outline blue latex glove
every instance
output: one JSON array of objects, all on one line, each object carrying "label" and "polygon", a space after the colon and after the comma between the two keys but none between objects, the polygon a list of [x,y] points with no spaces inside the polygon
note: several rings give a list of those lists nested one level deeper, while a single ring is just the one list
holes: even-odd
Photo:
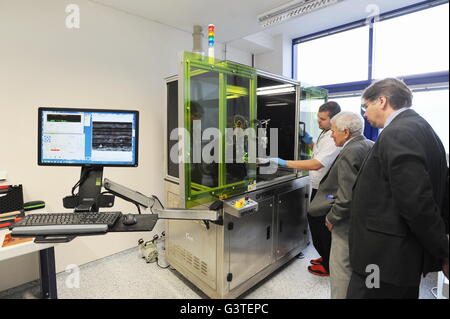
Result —
[{"label": "blue latex glove", "polygon": [[280,166],[287,167],[287,163],[286,160],[285,160],[278,158],[268,158],[269,161],[274,163]]},{"label": "blue latex glove", "polygon": [[312,144],[313,142],[313,137],[308,134],[309,133],[305,131],[304,131],[302,136],[301,134],[301,139],[303,144]]}]

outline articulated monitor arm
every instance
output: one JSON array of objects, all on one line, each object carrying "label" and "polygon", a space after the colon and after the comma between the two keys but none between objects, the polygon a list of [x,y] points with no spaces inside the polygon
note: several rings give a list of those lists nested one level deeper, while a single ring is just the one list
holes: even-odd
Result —
[{"label": "articulated monitor arm", "polygon": [[169,208],[165,209],[157,198],[156,196],[148,197],[138,192],[105,178],[103,184],[104,188],[113,194],[119,197],[149,209],[153,213],[158,215],[158,219],[170,219],[193,220],[219,221],[219,211],[214,210]]}]

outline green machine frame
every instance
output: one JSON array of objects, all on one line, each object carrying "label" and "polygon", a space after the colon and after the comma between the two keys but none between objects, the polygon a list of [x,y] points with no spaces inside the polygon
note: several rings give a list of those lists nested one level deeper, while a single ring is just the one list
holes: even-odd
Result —
[{"label": "green machine frame", "polygon": [[[185,131],[181,145],[182,162],[180,166],[180,185],[184,185],[181,190],[181,199],[185,204],[185,208],[192,208],[219,199],[224,199],[230,196],[248,191],[256,182],[256,160],[254,156],[247,157],[244,164],[247,170],[247,178],[231,183],[227,181],[226,149],[227,139],[226,133],[227,123],[227,104],[230,99],[248,98],[248,115],[246,128],[252,128],[248,132],[256,132],[256,80],[257,76],[256,69],[236,63],[208,57],[184,51],[180,68],[179,93],[179,114],[184,114],[184,117],[180,117],[179,127],[183,127]],[[218,142],[217,171],[217,185],[203,185],[192,180],[193,162],[193,152],[192,137],[193,133],[192,120],[192,100],[193,80],[208,73],[218,78],[218,89],[217,93],[218,111],[217,128],[219,132]],[[248,88],[229,84],[227,80],[229,76],[248,80]],[[256,155],[256,134],[248,136],[248,152]]]}]

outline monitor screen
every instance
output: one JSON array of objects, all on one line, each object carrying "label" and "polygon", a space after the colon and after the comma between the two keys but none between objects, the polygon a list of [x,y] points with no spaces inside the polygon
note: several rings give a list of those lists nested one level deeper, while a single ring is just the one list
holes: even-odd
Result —
[{"label": "monitor screen", "polygon": [[47,165],[78,166],[90,165],[111,166],[138,166],[138,132],[139,112],[135,111],[56,108],[39,108],[38,115],[38,165]]}]

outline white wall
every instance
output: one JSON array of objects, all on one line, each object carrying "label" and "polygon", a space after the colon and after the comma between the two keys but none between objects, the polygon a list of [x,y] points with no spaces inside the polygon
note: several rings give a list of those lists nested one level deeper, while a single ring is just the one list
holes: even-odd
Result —
[{"label": "white wall", "polygon": [[281,34],[274,37],[274,49],[269,51],[255,56],[255,67],[259,69],[263,70],[280,75],[291,78],[292,72],[292,40],[284,35]]},{"label": "white wall", "polygon": [[[72,167],[43,167],[37,165],[37,107],[44,106],[134,109],[140,110],[139,168],[105,168],[104,176],[146,194],[154,194],[163,200],[164,120],[166,94],[164,78],[178,73],[178,52],[192,49],[192,38],[190,34],[131,15],[85,0],[0,0],[0,129],[3,135],[0,141],[0,171],[8,171],[8,180],[2,184],[24,184],[24,201],[45,200],[49,212],[63,211],[62,198],[70,193],[72,187],[79,178],[80,168]],[[57,272],[63,271],[69,263],[79,265],[136,246],[138,238],[151,238],[153,234],[145,233],[118,233],[102,236],[78,238],[68,244],[61,244],[56,247]],[[0,263],[0,291],[36,279],[38,275],[37,255],[33,254]],[[71,3],[79,4],[81,11],[81,29],[67,29],[65,25],[65,7]],[[227,58],[245,64],[251,64],[250,54],[228,47]],[[120,210],[126,213],[136,213],[136,207],[120,199],[116,199],[114,210]],[[215,57],[223,58],[219,43]],[[156,231],[161,232],[164,223],[158,222]]]}]

